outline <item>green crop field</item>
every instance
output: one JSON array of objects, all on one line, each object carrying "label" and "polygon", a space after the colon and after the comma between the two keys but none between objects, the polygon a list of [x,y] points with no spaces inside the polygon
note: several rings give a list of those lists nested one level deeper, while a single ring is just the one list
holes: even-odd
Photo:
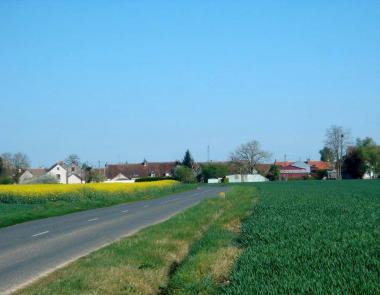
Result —
[{"label": "green crop field", "polygon": [[245,250],[238,260],[231,275],[231,284],[222,290],[227,294],[258,294],[323,293],[346,294],[350,293],[363,294],[380,294],[380,181],[311,182],[268,183],[257,185],[259,200],[253,213],[243,226],[240,241]]}]

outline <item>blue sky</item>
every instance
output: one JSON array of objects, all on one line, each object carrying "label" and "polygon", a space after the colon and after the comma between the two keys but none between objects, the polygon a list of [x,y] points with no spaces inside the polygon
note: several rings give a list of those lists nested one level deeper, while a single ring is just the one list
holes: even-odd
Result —
[{"label": "blue sky", "polygon": [[372,1],[177,1],[0,1],[0,152],[23,152],[28,154],[34,166],[48,165],[74,152],[88,162],[148,161],[180,160],[188,147],[197,161],[206,161],[208,144],[211,149],[211,160],[224,160],[236,146],[251,139],[259,139],[263,148],[273,153],[273,159],[283,159],[285,153],[289,159],[318,158],[326,129],[334,123],[350,129],[353,137],[371,136],[380,143],[380,1]]}]

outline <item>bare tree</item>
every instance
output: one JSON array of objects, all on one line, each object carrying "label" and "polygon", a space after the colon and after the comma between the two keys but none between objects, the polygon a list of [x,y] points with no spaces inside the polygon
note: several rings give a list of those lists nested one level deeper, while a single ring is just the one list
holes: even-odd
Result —
[{"label": "bare tree", "polygon": [[30,166],[30,162],[28,156],[25,154],[19,152],[12,155],[11,153],[3,153],[1,156],[3,163],[3,169],[8,171],[29,168]]},{"label": "bare tree", "polygon": [[3,169],[6,171],[8,171],[12,169],[13,163],[12,165],[13,159],[13,157],[11,153],[4,153],[2,154],[1,155],[1,156],[3,164]]},{"label": "bare tree", "polygon": [[65,165],[70,166],[79,166],[80,164],[80,157],[78,155],[74,154],[70,154],[65,160],[65,162],[64,160]]},{"label": "bare tree", "polygon": [[344,129],[340,126],[333,125],[326,130],[325,146],[331,150],[337,173],[337,179],[342,179],[342,172],[343,156],[346,152],[351,142],[350,133],[349,131]]},{"label": "bare tree", "polygon": [[254,173],[256,169],[255,168],[256,164],[260,163],[263,160],[267,159],[271,157],[271,153],[268,152],[261,149],[260,144],[257,140],[251,140],[237,148],[234,152],[231,153],[230,157],[231,161],[235,162],[237,164],[244,170],[249,173]]},{"label": "bare tree", "polygon": [[12,158],[12,164],[13,166],[16,170],[29,168],[30,166],[30,161],[27,155],[19,152],[17,153],[15,153]]}]

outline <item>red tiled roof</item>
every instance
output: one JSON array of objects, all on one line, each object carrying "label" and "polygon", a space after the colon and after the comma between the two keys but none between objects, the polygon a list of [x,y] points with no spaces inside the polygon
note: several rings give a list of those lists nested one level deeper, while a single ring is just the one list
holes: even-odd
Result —
[{"label": "red tiled roof", "polygon": [[321,161],[313,161],[309,160],[308,162],[307,160],[307,164],[311,166],[312,169],[317,170],[326,170],[331,168],[331,164],[327,162]]},{"label": "red tiled roof", "polygon": [[273,163],[277,166],[282,167],[288,166],[293,164],[291,163],[295,163],[290,161],[283,162],[279,161],[275,161],[275,163]]}]

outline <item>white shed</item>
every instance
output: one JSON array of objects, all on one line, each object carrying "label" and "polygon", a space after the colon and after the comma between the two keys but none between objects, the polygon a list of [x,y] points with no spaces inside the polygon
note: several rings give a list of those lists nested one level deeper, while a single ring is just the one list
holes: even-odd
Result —
[{"label": "white shed", "polygon": [[253,182],[262,182],[269,181],[268,179],[263,176],[259,174],[235,174],[233,175],[227,175],[228,181],[230,183]]}]

